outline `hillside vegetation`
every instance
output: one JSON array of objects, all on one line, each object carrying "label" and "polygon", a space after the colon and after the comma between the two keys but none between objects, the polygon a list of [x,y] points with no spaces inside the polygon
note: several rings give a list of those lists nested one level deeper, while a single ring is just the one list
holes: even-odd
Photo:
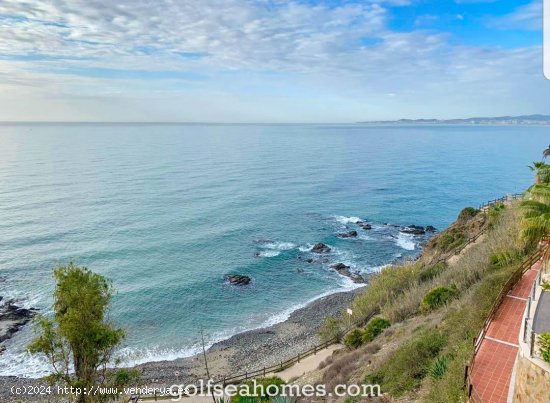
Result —
[{"label": "hillside vegetation", "polygon": [[[504,284],[550,229],[550,204],[549,166],[541,162],[535,169],[536,174],[535,185],[528,190],[523,201],[508,201],[481,210],[466,208],[459,215],[455,223],[432,239],[426,246],[422,256],[416,262],[386,268],[373,277],[365,291],[354,300],[352,318],[345,316],[328,320],[321,333],[321,338],[342,334],[347,348],[339,351],[320,366],[321,370],[316,375],[318,381],[333,387],[338,384],[374,383],[380,385],[386,401],[463,402],[467,400],[464,384],[464,370],[471,357],[473,338],[477,336]],[[369,330],[374,327],[372,320],[385,325],[373,337]],[[349,323],[363,324],[349,332]],[[347,402],[356,401],[348,397]]]}]

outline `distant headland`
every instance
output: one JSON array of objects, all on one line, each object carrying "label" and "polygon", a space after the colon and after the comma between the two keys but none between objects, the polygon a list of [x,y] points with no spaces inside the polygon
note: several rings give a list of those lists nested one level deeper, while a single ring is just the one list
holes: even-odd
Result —
[{"label": "distant headland", "polygon": [[459,119],[449,119],[445,120],[435,119],[401,119],[393,121],[363,121],[357,123],[366,124],[412,124],[427,125],[436,124],[438,125],[443,124],[458,125],[462,124],[481,125],[550,125],[550,115],[545,115],[536,114],[532,115],[511,116],[491,117],[478,117]]}]

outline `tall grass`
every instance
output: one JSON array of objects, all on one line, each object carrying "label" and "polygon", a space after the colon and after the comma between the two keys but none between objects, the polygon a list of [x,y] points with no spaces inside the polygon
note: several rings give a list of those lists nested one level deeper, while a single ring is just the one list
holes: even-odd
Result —
[{"label": "tall grass", "polygon": [[483,278],[487,272],[495,268],[490,263],[491,257],[498,254],[507,256],[506,264],[512,263],[523,256],[521,246],[516,242],[520,223],[517,209],[515,205],[501,210],[498,218],[483,242],[479,242],[468,249],[467,253],[463,253],[458,261],[450,266],[443,264],[424,266],[419,262],[407,264],[403,266],[394,266],[384,269],[378,275],[374,276],[363,294],[357,297],[353,303],[354,316],[359,320],[380,313],[392,322],[398,322],[420,313],[421,302],[427,293],[434,288],[445,286],[449,287],[453,286],[461,293],[468,289]]},{"label": "tall grass", "polygon": [[[365,369],[368,381],[380,381],[383,391],[398,397],[420,387],[425,388],[425,400],[429,402],[465,402],[465,392],[463,388],[464,368],[472,353],[472,340],[477,334],[503,285],[525,256],[522,246],[517,241],[520,228],[520,216],[517,204],[508,204],[491,215],[491,227],[486,235],[466,250],[450,264],[424,265],[420,261],[399,266],[388,267],[372,278],[364,293],[358,296],[353,303],[354,317],[359,320],[368,318],[375,314],[381,314],[394,324],[423,314],[421,308],[424,297],[432,290],[438,287],[452,287],[457,293],[457,298],[435,308],[442,319],[436,327],[429,327],[413,334],[393,352],[386,355],[376,369]],[[339,363],[337,371],[329,366],[329,371],[340,380],[345,379],[347,370],[357,373],[358,367],[354,365]],[[437,376],[427,377],[433,370],[437,366]],[[444,367],[437,364],[445,360]]]}]

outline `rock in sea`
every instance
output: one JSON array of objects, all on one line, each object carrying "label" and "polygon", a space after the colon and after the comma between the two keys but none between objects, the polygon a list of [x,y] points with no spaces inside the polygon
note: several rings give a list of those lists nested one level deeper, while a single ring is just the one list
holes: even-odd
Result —
[{"label": "rock in sea", "polygon": [[228,282],[233,285],[235,285],[242,286],[247,285],[251,282],[251,278],[245,275],[226,275],[225,277]]},{"label": "rock in sea", "polygon": [[17,332],[36,315],[36,309],[28,309],[20,307],[14,304],[14,301],[8,300],[0,307],[0,343],[12,337]]},{"label": "rock in sea", "polygon": [[355,283],[361,284],[366,282],[364,278],[360,275],[355,273],[350,272],[350,266],[348,266],[343,263],[338,263],[330,267],[333,269],[341,275],[349,278]]},{"label": "rock in sea", "polygon": [[400,232],[407,234],[419,235],[423,235],[426,232],[424,227],[413,225],[409,225],[411,226],[404,227],[400,229]]},{"label": "rock in sea", "polygon": [[358,234],[357,231],[353,230],[346,233],[342,233],[338,234],[339,237],[344,238],[348,238],[357,237]]},{"label": "rock in sea", "polygon": [[327,253],[331,251],[331,248],[327,245],[323,243],[317,243],[312,247],[311,251],[317,253]]}]

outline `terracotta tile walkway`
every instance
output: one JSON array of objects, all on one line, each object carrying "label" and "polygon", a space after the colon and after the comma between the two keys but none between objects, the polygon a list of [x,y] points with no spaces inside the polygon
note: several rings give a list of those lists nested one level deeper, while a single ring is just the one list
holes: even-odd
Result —
[{"label": "terracotta tile walkway", "polygon": [[504,300],[495,315],[482,342],[475,359],[475,363],[471,377],[473,388],[472,401],[484,403],[506,403],[511,381],[511,377],[518,349],[517,345],[527,301],[540,268],[540,262],[537,262],[532,268],[528,270]]}]

